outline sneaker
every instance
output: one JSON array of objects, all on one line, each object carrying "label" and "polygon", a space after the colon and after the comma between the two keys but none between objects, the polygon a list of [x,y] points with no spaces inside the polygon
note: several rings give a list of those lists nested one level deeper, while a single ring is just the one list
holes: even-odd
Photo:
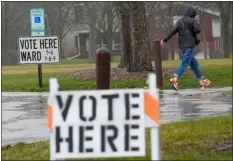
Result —
[{"label": "sneaker", "polygon": [[201,81],[200,84],[200,88],[203,89],[208,86],[210,85],[211,81],[207,79],[205,79]]},{"label": "sneaker", "polygon": [[173,89],[177,91],[178,89],[178,78],[174,77],[175,78],[171,78],[169,81],[169,82],[171,85]]}]

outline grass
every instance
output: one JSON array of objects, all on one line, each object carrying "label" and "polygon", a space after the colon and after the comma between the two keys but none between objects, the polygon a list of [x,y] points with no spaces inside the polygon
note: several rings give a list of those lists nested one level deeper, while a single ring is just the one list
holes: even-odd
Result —
[{"label": "grass", "polygon": [[[59,75],[76,70],[95,68],[95,64],[88,64],[86,59],[78,60],[72,60],[68,61],[63,59],[60,64],[43,65],[43,88],[39,88],[38,84],[37,65],[4,66],[2,69],[2,91],[7,92],[14,91],[48,91],[49,84],[48,83],[49,79],[53,77],[57,77],[60,85],[60,90],[72,90],[91,89],[95,89],[95,81],[88,81],[70,80],[66,77],[59,77]],[[212,59],[210,60],[200,60],[200,65],[203,72],[205,76],[211,80],[211,84],[210,87],[221,87],[232,86],[232,59]],[[146,79],[134,81],[124,80],[111,80],[111,88],[143,88],[146,84]],[[199,88],[199,85],[196,79],[193,79],[193,77],[181,77],[180,82],[180,89],[189,88]],[[180,62],[178,59],[174,61],[163,61],[163,69],[177,68]],[[163,85],[164,83],[164,89],[170,89],[168,82],[169,77],[165,75]],[[112,67],[117,66],[119,61],[119,57],[114,57],[114,61],[112,63]]]},{"label": "grass", "polygon": [[[217,145],[222,145],[225,143],[232,143],[232,116],[223,116],[225,117],[220,117],[204,119],[193,121],[170,123],[172,124],[162,124],[160,127],[160,132],[162,152],[162,159],[165,160],[232,160],[232,148],[225,151],[216,151],[215,149]],[[26,144],[20,143],[14,146],[10,146],[2,147],[2,159],[5,160],[49,160],[49,145],[47,141],[43,142],[39,142],[30,144]],[[150,141],[149,132],[147,129],[146,136],[146,144],[147,152],[145,157],[133,158],[110,158],[105,160],[150,160]]]}]

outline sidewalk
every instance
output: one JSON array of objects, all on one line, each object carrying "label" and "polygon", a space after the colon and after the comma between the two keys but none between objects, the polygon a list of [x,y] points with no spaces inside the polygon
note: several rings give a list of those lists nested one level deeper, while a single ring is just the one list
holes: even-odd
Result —
[{"label": "sidewalk", "polygon": [[[48,140],[49,136],[49,133],[47,129],[47,108],[46,110],[48,92],[39,93],[31,92],[8,92],[10,93],[2,92],[2,145],[10,144],[14,144],[20,142],[34,142],[44,140]],[[227,88],[211,89],[207,89],[203,90],[199,89],[186,89],[176,92],[173,90],[166,90],[160,91],[160,113],[161,123],[168,123],[178,121],[188,120],[195,119],[199,119],[205,117],[210,117],[228,115],[232,115],[232,96],[226,97],[222,92],[232,90],[232,87],[225,87]]]}]

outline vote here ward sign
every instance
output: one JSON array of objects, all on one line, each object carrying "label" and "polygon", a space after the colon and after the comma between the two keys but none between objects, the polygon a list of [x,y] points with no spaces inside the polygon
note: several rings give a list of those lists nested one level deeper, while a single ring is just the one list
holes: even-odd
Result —
[{"label": "vote here ward sign", "polygon": [[[145,156],[145,121],[144,119],[145,113],[153,120],[158,121],[158,113],[156,113],[155,105],[151,106],[148,105],[148,99],[151,99],[149,95],[145,95],[144,89],[125,89],[123,90],[108,90],[72,91],[59,91],[50,95],[48,105],[48,127],[51,132],[51,141],[50,139],[51,148],[50,155],[57,159],[66,158],[87,158],[116,157]],[[144,109],[144,105],[152,109]],[[143,101],[147,99],[147,104]]]},{"label": "vote here ward sign", "polygon": [[48,36],[44,37],[19,37],[18,42],[19,48],[18,46],[19,52],[19,63],[22,64],[39,64],[56,63],[60,62],[59,53],[59,41],[57,36]]}]

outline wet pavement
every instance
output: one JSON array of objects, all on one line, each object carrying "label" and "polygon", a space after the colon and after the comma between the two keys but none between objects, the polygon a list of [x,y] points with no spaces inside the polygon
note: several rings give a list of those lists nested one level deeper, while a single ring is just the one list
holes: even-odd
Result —
[{"label": "wet pavement", "polygon": [[[2,92],[2,145],[13,144],[20,142],[34,142],[44,140],[48,140],[49,136],[49,133],[47,129],[47,110],[46,106],[48,93],[12,92]],[[222,92],[232,90],[232,87],[226,87],[228,88],[212,89],[207,89],[203,90],[197,89],[192,89],[182,90],[177,93],[171,90],[160,91],[160,97],[161,123],[166,123],[184,120],[197,119],[205,117],[210,117],[228,115],[232,115],[232,95],[224,95]]]}]

